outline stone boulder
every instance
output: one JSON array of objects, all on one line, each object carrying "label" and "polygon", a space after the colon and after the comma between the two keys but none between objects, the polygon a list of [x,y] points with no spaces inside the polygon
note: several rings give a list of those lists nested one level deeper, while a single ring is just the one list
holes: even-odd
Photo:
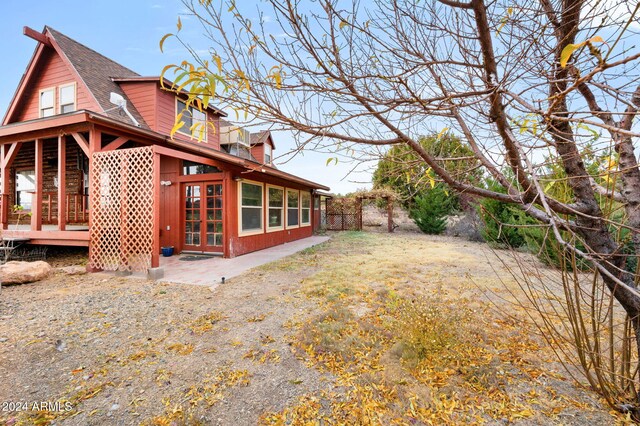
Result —
[{"label": "stone boulder", "polygon": [[30,262],[18,261],[11,261],[0,266],[0,281],[2,285],[13,284],[20,284],[33,282],[41,280],[47,277],[52,272],[52,267],[47,262],[41,261]]}]

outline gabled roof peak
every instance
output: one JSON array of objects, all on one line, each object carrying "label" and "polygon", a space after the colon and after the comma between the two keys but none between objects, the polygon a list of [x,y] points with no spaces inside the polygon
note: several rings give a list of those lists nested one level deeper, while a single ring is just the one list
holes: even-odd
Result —
[{"label": "gabled roof peak", "polygon": [[[45,25],[43,32],[51,38],[53,46],[59,54],[64,56],[77,73],[100,107],[102,112],[120,121],[135,124],[127,115],[122,115],[110,102],[111,92],[115,93],[127,99],[126,93],[112,80],[110,76],[131,77],[140,77],[137,73],[105,56],[50,27]],[[143,127],[148,128],[144,120],[133,104],[129,102],[127,107],[137,122]]]}]

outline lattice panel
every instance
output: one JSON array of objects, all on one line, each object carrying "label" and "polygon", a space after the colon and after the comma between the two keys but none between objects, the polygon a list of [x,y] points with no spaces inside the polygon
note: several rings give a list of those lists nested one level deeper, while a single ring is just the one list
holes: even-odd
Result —
[{"label": "lattice panel", "polygon": [[151,147],[93,153],[90,180],[92,218],[90,232],[91,255],[90,262],[92,267],[105,270],[138,271],[145,271],[151,268],[151,259],[153,251],[154,223],[154,185],[159,183],[153,181],[154,155]]},{"label": "lattice panel", "polygon": [[336,199],[328,199],[326,205],[326,230],[362,230],[362,222],[361,201],[348,198],[338,198]]}]

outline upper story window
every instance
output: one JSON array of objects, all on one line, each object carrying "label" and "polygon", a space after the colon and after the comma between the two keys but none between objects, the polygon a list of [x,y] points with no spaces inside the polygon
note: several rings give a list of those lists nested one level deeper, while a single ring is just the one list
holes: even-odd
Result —
[{"label": "upper story window", "polygon": [[[76,82],[66,84],[55,87],[40,90],[39,95],[39,114],[40,118],[49,117],[54,115],[57,113],[62,114],[72,112],[76,110]],[[56,91],[57,93],[57,101],[58,107],[56,113]]]},{"label": "upper story window", "polygon": [[55,114],[55,88],[48,88],[40,91],[39,96],[39,112],[41,118],[52,116]]},{"label": "upper story window", "polygon": [[70,84],[64,85],[59,87],[59,95],[60,113],[62,114],[75,111],[76,109],[76,86],[74,82]]},{"label": "upper story window", "polygon": [[264,163],[268,165],[270,165],[272,161],[272,146],[266,143],[264,145]]},{"label": "upper story window", "polygon": [[200,140],[204,140],[207,136],[206,121],[206,113],[193,106],[188,107],[184,101],[177,99],[177,115],[181,115],[181,120],[186,124],[178,132],[189,135]]}]

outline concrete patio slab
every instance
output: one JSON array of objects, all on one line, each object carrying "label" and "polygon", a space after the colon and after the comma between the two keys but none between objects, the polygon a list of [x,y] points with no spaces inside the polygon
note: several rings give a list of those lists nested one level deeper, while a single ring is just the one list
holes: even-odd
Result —
[{"label": "concrete patio slab", "polygon": [[[188,254],[175,255],[170,257],[161,257],[160,266],[164,271],[164,277],[156,281],[164,283],[179,283],[212,286],[217,287],[221,282],[223,277],[227,280],[237,276],[255,267],[278,260],[305,249],[323,243],[331,238],[326,236],[313,236],[229,259],[218,257],[211,257],[203,260],[187,261],[179,259],[188,256],[195,256]],[[140,274],[134,274],[135,277],[144,277]]]}]

